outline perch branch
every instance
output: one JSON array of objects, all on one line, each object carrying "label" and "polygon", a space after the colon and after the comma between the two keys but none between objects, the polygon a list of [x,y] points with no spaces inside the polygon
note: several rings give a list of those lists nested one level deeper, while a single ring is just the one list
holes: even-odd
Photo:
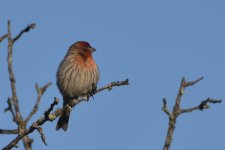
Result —
[{"label": "perch branch", "polygon": [[129,80],[127,79],[123,81],[112,82],[109,84],[96,90],[93,94],[95,94],[104,90],[109,89],[107,90],[112,90],[112,87],[116,86],[129,85]]},{"label": "perch branch", "polygon": [[[52,114],[51,112],[53,111],[54,106],[58,104],[59,100],[56,98],[55,98],[53,103],[50,106],[46,112],[45,110],[44,116],[41,117],[34,122],[24,133],[19,135],[14,139],[6,146],[2,149],[4,150],[8,150],[12,148],[25,136],[31,133],[35,130],[38,130],[38,126],[39,127],[45,123],[45,122],[49,121],[53,121],[60,116],[66,111],[70,111],[71,107],[73,107],[79,103],[83,101],[87,101],[87,100],[80,98],[81,99],[71,101],[71,103],[67,105],[60,109],[55,110]],[[125,80],[120,82],[119,81],[115,82],[111,82],[111,83],[103,87],[96,90],[93,94],[94,95],[104,90],[111,89],[113,88],[111,87],[118,86],[129,85],[128,79]],[[43,132],[39,133],[41,134],[42,140],[46,145],[45,137],[43,141],[44,134]]]},{"label": "perch branch", "polygon": [[184,76],[181,81],[181,82],[177,96],[175,102],[172,113],[169,112],[167,108],[166,100],[164,97],[163,101],[163,105],[162,109],[169,117],[169,121],[167,133],[163,150],[169,150],[172,140],[173,134],[174,132],[177,119],[180,114],[185,113],[191,112],[195,110],[199,110],[208,109],[209,107],[208,103],[220,103],[223,101],[221,100],[217,100],[209,98],[201,102],[200,105],[190,108],[186,109],[182,109],[180,108],[181,98],[184,93],[186,87],[192,86],[204,78],[202,77],[196,80],[188,82],[186,82]]}]

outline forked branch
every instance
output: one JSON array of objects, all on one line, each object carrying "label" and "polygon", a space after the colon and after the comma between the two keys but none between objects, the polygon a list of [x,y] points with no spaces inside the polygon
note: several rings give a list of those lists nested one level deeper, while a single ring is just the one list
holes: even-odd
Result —
[{"label": "forked branch", "polygon": [[165,98],[163,100],[163,105],[162,110],[166,113],[169,118],[169,122],[168,126],[167,135],[165,140],[165,144],[164,145],[163,150],[169,150],[172,140],[173,135],[175,128],[176,123],[178,116],[182,114],[183,113],[187,113],[191,112],[195,110],[202,110],[210,108],[208,104],[211,103],[215,104],[216,103],[221,103],[222,101],[223,100],[218,100],[210,98],[206,98],[208,99],[202,101],[199,105],[196,106],[191,108],[183,109],[180,108],[181,98],[185,91],[185,88],[191,86],[192,86],[204,78],[202,77],[196,80],[188,82],[186,82],[184,76],[181,81],[180,87],[176,98],[172,113],[170,113],[167,107],[167,102]]},{"label": "forked branch", "polygon": [[[5,147],[4,146],[3,150],[8,150],[16,146],[17,143],[25,136],[31,133],[36,130],[40,133],[43,142],[47,145],[45,137],[43,131],[41,127],[45,122],[49,121],[53,121],[57,118],[63,114],[63,112],[67,112],[71,110],[71,107],[73,107],[81,102],[86,101],[88,100],[80,98],[77,100],[70,101],[72,102],[62,108],[58,109],[53,112],[52,112],[54,108],[58,103],[59,102],[58,98],[55,98],[54,101],[47,110],[46,112],[45,110],[44,116],[43,116],[38,119],[22,134],[20,134]],[[127,78],[126,80],[122,81],[112,82],[109,84],[103,87],[96,90],[93,94],[94,95],[104,90],[108,90],[113,88],[111,87],[118,86],[129,85],[129,82]]]}]

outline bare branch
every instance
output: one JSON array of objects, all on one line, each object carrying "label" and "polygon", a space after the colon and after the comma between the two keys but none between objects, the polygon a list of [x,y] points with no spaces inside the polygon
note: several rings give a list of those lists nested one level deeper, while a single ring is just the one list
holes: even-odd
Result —
[{"label": "bare branch", "polygon": [[[18,130],[19,134],[23,134],[26,129],[26,124],[23,119],[20,110],[19,105],[19,101],[17,96],[16,87],[16,81],[13,69],[12,61],[13,51],[13,44],[21,37],[23,33],[27,32],[31,29],[34,28],[35,24],[28,25],[25,29],[20,32],[15,38],[12,38],[11,31],[11,23],[9,19],[8,24],[8,57],[7,55],[8,68],[10,83],[11,86],[12,96],[10,99],[12,99],[12,103],[13,107],[11,107],[12,108],[11,111],[15,119],[14,119],[18,127]],[[33,140],[28,137],[29,136],[24,136],[23,139],[23,143],[26,150],[31,150],[31,145]],[[10,109],[10,107],[9,106],[9,111]],[[16,146],[15,144],[14,147]]]},{"label": "bare branch", "polygon": [[209,109],[209,105],[206,103],[213,103],[213,104],[217,103],[221,103],[223,101],[221,100],[217,100],[209,98],[207,98],[207,99],[203,101],[197,106],[190,108],[185,109],[181,109],[181,112],[179,113],[186,113],[191,112],[195,110],[199,110],[203,111],[205,109]]},{"label": "bare branch", "polygon": [[4,34],[1,38],[0,36],[0,43],[6,38],[8,37],[8,34]]},{"label": "bare branch", "polygon": [[46,145],[47,145],[45,136],[42,128],[40,127],[36,127],[37,130],[41,136],[42,142]]},{"label": "bare branch", "polygon": [[179,114],[180,110],[179,111],[180,107],[180,103],[182,95],[184,94],[186,82],[185,83],[185,78],[183,77],[181,81],[179,90],[176,98],[174,107],[173,108],[173,113],[172,111],[173,115],[173,116],[177,116]]},{"label": "bare branch", "polygon": [[[47,112],[46,110],[44,114],[47,119],[48,117],[51,112],[52,110],[53,112],[54,106],[58,105],[59,101],[58,98],[54,97],[54,101],[47,110]],[[40,122],[40,121],[39,120],[39,122]],[[39,125],[40,127],[40,124]]]},{"label": "bare branch", "polygon": [[204,79],[202,78],[204,77],[201,77],[196,80],[188,82],[185,83],[185,87],[192,86],[198,82]]},{"label": "bare branch", "polygon": [[16,121],[19,125],[19,123],[22,119],[22,118],[19,107],[18,103],[18,99],[16,91],[16,82],[13,69],[12,62],[13,46],[13,41],[11,35],[11,23],[12,22],[8,21],[8,55],[7,59],[8,63],[8,69],[10,81],[12,94],[12,99],[15,111]]},{"label": "bare branch", "polygon": [[8,98],[7,102],[8,106],[4,111],[5,112],[10,111],[13,117],[13,119],[11,119],[15,122],[16,122],[15,115],[12,104],[12,99]]},{"label": "bare branch", "polygon": [[200,105],[190,108],[186,109],[182,109],[180,108],[181,98],[184,93],[186,87],[192,86],[204,78],[202,77],[196,80],[188,82],[186,82],[184,76],[181,81],[180,87],[176,98],[172,113],[169,113],[168,108],[167,110],[167,105],[165,97],[163,100],[163,105],[162,109],[169,117],[169,122],[168,127],[167,134],[165,142],[163,149],[164,150],[169,150],[172,140],[173,134],[175,129],[176,121],[179,115],[183,113],[186,113],[191,112],[195,110],[199,110],[208,109],[209,107],[207,103],[220,103],[223,101],[221,100],[217,100],[209,98],[201,102]]},{"label": "bare branch", "polygon": [[167,104],[166,98],[163,98],[163,105],[162,109],[170,118],[171,115],[168,109]]},{"label": "bare branch", "polygon": [[[41,125],[48,120],[48,119],[45,114],[44,117],[41,117],[36,121],[22,134],[18,134],[16,138],[9,143],[8,145],[3,148],[3,150],[9,150],[14,147],[15,147],[18,142],[24,137],[30,133],[31,133],[35,130],[37,130],[37,127]],[[47,112],[49,113],[53,110],[54,106],[58,104],[58,99],[55,98],[54,102],[52,103],[50,107],[45,113]]]},{"label": "bare branch", "polygon": [[[35,130],[38,130],[37,126],[38,127],[39,127],[45,123],[45,122],[50,121],[54,121],[55,119],[63,114],[63,112],[68,111],[70,111],[70,108],[73,107],[79,103],[83,101],[88,101],[86,100],[81,98],[77,100],[75,99],[65,106],[63,108],[55,110],[52,114],[51,111],[53,111],[54,106],[58,104],[59,101],[58,98],[54,98],[54,101],[48,109],[49,110],[45,111],[44,116],[41,117],[32,124],[24,133],[20,134],[6,146],[2,149],[4,150],[8,150],[12,148],[25,136],[31,133]],[[93,95],[98,93],[104,90],[111,89],[112,89],[112,87],[116,86],[129,85],[128,79],[125,80],[120,82],[119,81],[115,82],[111,82],[111,83],[103,87],[96,90],[93,94]],[[43,135],[41,133],[42,137],[43,139]],[[45,140],[42,142],[44,142]]]},{"label": "bare branch", "polygon": [[95,94],[104,90],[109,89],[107,90],[112,90],[112,87],[116,86],[129,85],[129,80],[127,79],[123,81],[112,82],[109,84],[96,90],[93,94]]},{"label": "bare branch", "polygon": [[0,129],[0,134],[18,134],[18,132],[19,134],[18,129],[8,130],[4,129]]},{"label": "bare branch", "polygon": [[47,89],[52,83],[50,82],[48,83],[42,87],[40,89],[37,83],[35,85],[36,90],[38,95],[36,101],[36,102],[32,110],[28,116],[25,120],[24,122],[27,123],[37,111],[39,107],[41,99],[41,98]]},{"label": "bare branch", "polygon": [[30,31],[30,29],[34,29],[36,25],[37,24],[33,23],[28,25],[27,26],[27,27],[22,30],[21,31],[15,38],[13,38],[12,42],[14,43],[25,33]]}]

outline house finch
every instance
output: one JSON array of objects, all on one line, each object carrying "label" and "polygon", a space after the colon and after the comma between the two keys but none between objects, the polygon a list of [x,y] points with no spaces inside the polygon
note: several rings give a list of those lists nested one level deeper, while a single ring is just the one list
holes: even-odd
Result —
[{"label": "house finch", "polygon": [[[92,91],[96,88],[97,83],[99,79],[99,72],[98,67],[95,62],[92,56],[92,52],[96,50],[92,47],[91,47],[89,43],[84,41],[80,41],[71,45],[66,55],[60,64],[58,68],[57,75],[57,85],[63,97],[63,106],[67,105],[68,103],[74,99],[78,99],[78,97],[90,95]],[[67,131],[70,112],[64,112],[59,119],[56,126],[56,130],[59,130],[61,128],[65,131]]]}]

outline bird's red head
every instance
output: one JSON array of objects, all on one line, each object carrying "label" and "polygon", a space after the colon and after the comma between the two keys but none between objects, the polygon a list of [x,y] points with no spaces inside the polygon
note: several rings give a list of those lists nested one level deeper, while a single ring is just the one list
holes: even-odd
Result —
[{"label": "bird's red head", "polygon": [[95,48],[92,47],[88,42],[84,41],[79,41],[73,44],[72,45],[69,49],[69,51],[75,51],[80,55],[76,56],[77,57],[81,56],[79,57],[82,58],[85,62],[88,58],[92,58],[92,52],[96,51]]},{"label": "bird's red head", "polygon": [[89,51],[93,52],[97,50],[91,46],[88,42],[84,41],[79,41],[75,43],[74,46],[80,49],[87,50],[91,50]]},{"label": "bird's red head", "polygon": [[76,45],[80,45],[86,47],[91,47],[89,43],[85,41],[80,41],[76,42]]}]

